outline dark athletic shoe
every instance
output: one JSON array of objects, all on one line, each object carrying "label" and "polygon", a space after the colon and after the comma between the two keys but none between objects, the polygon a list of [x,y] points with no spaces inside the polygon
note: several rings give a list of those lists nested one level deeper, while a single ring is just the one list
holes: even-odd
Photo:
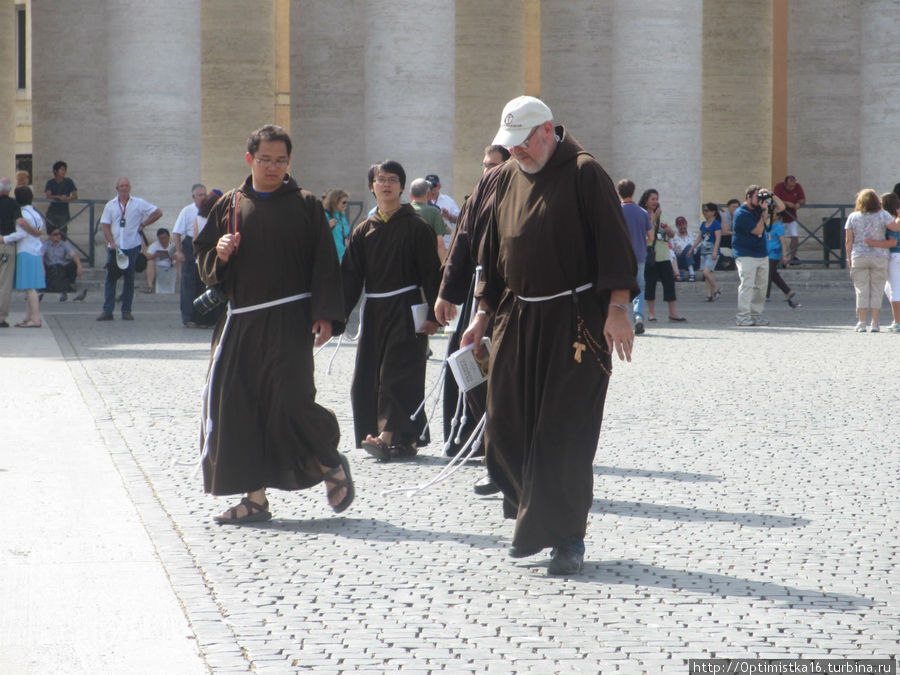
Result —
[{"label": "dark athletic shoe", "polygon": [[103,312],[97,317],[96,321],[110,321],[114,320],[114,318],[112,314],[108,312]]},{"label": "dark athletic shoe", "polygon": [[133,320],[133,316],[131,312],[123,312],[122,315],[122,320],[131,321]]},{"label": "dark athletic shoe", "polygon": [[485,477],[483,480],[475,484],[473,488],[476,495],[485,496],[501,492],[500,487],[495,484],[489,477]]},{"label": "dark athletic shoe", "polygon": [[529,557],[540,553],[543,549],[542,547],[532,548],[525,548],[512,545],[508,550],[509,557],[519,559]]},{"label": "dark athletic shoe", "polygon": [[640,335],[644,333],[645,329],[642,315],[636,315],[634,323],[634,331],[635,335]]},{"label": "dark athletic shoe", "polygon": [[548,575],[572,575],[581,573],[583,571],[584,559],[584,554],[567,546],[562,546],[555,549],[550,563],[548,567]]}]

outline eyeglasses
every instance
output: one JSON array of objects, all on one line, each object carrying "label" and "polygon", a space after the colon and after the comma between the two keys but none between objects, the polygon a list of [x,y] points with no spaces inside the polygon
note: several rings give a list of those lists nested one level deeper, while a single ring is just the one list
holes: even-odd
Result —
[{"label": "eyeglasses", "polygon": [[516,145],[512,146],[506,146],[508,151],[514,148],[528,149],[529,143],[532,138],[541,125],[536,125],[531,131],[525,139],[520,143]]},{"label": "eyeglasses", "polygon": [[348,204],[348,200],[342,200],[338,203],[341,205],[345,205]]},{"label": "eyeglasses", "polygon": [[288,165],[290,161],[288,158],[270,159],[269,158],[253,157],[256,164],[265,168],[284,168]]},{"label": "eyeglasses", "polygon": [[401,182],[397,176],[389,176],[385,177],[381,176],[376,178],[375,178],[374,182],[379,185],[390,184],[398,184]]}]

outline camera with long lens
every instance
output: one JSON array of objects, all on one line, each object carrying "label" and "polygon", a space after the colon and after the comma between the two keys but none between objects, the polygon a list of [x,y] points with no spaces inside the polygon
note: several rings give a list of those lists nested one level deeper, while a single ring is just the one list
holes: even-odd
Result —
[{"label": "camera with long lens", "polygon": [[193,301],[193,307],[199,314],[204,315],[208,314],[217,308],[227,303],[228,299],[227,295],[218,285],[210,287]]}]

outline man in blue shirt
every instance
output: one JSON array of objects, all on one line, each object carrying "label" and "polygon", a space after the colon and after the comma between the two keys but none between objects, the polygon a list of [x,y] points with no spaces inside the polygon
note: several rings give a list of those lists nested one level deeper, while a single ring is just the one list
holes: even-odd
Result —
[{"label": "man in blue shirt", "polygon": [[622,205],[623,213],[637,262],[637,278],[641,293],[632,300],[634,327],[634,334],[639,335],[645,332],[644,322],[645,306],[644,288],[645,284],[644,271],[648,246],[652,238],[650,234],[652,228],[648,213],[633,201],[635,186],[634,182],[628,179],[623,179],[617,183],[616,187]]},{"label": "man in blue shirt", "polygon": [[[768,321],[761,317],[765,302],[765,293],[768,277],[768,252],[765,237],[765,228],[768,217],[768,201],[773,200],[776,214],[783,211],[785,206],[781,199],[756,185],[750,185],[745,192],[745,201],[734,213],[732,246],[740,279],[736,320],[737,326],[761,326],[768,325]],[[764,197],[760,201],[760,193]]]}]

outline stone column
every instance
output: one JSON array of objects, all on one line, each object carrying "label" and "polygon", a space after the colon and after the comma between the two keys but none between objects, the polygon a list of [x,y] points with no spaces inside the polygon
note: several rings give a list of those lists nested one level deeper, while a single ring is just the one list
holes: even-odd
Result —
[{"label": "stone column", "polygon": [[454,166],[455,84],[455,1],[424,5],[413,0],[397,0],[389,3],[366,3],[365,88],[365,155],[368,163],[390,158],[398,161],[404,166],[409,180],[431,173],[439,174],[442,182],[442,191],[457,197],[453,184]]},{"label": "stone column", "polygon": [[[108,130],[107,80],[106,76],[107,40],[101,38],[105,33],[107,1],[103,0],[85,0],[77,3],[32,2],[33,46],[34,50],[32,75],[33,155],[33,183],[43,197],[43,186],[52,176],[52,164],[60,159],[68,163],[68,175],[75,181],[81,199],[109,200],[114,196],[116,176],[111,175],[109,160],[111,152]],[[87,232],[87,225],[79,222],[77,229]],[[86,39],[85,35],[96,35],[96,39]]]},{"label": "stone column", "polygon": [[[861,110],[864,96],[860,86],[860,45],[862,38],[860,27],[860,0],[835,0],[828,5],[828,12],[815,0],[792,0],[789,7],[788,74],[788,169],[803,186],[809,203],[852,203],[860,185]],[[866,39],[882,44],[873,27],[886,24],[879,19],[867,25]],[[807,225],[817,225],[825,214],[801,212],[800,219],[813,220]]]},{"label": "stone column", "polygon": [[900,100],[897,85],[900,68],[900,47],[894,30],[886,28],[900,26],[900,5],[894,0],[862,0],[860,28],[865,38],[860,40],[861,53],[860,132],[860,188],[872,187],[880,194],[891,190],[896,182],[900,182],[900,170],[896,156],[896,149],[900,147]]},{"label": "stone column", "polygon": [[[201,0],[155,0],[151,2],[106,2],[106,30],[93,30],[94,37],[106,46],[108,132],[96,152],[108,154],[110,174],[110,199],[114,194],[112,188],[118,175],[131,178],[133,194],[159,206],[165,214],[159,225],[172,224],[181,208],[190,201],[190,187],[201,177]],[[79,64],[85,69],[98,64]]]},{"label": "stone column", "polygon": [[251,132],[274,121],[274,49],[273,44],[274,18],[272,2],[254,2],[253,11],[248,11],[244,0],[202,0],[202,94],[196,99],[202,103],[202,181],[210,188],[228,189],[242,184],[250,173],[244,158],[247,139]]},{"label": "stone column", "polygon": [[644,189],[654,188],[659,191],[664,220],[674,227],[675,217],[682,215],[695,224],[700,214],[702,45],[703,0],[674,3],[657,0],[615,0],[612,58],[608,66],[613,72],[612,133],[612,163],[608,170],[614,182],[625,177],[631,178],[637,185],[636,200]]},{"label": "stone column", "polygon": [[[327,3],[316,0],[300,0],[291,6],[291,114],[294,149],[293,171],[302,185],[319,195],[332,187],[348,190],[352,201],[370,202],[366,181],[367,168],[375,159],[366,153],[365,68],[366,4],[365,0],[348,0],[338,3]],[[395,137],[403,137],[402,127],[392,125]],[[358,214],[351,208],[347,216],[352,219]],[[411,88],[406,94],[415,95]]]},{"label": "stone column", "polygon": [[[723,203],[734,197],[743,201],[745,188],[752,183],[769,184],[771,179],[772,95],[772,13],[771,0],[747,0],[739,3],[723,2],[705,2],[703,7],[702,104],[702,158],[701,201]],[[692,226],[699,213],[692,212],[688,218]]]},{"label": "stone column", "polygon": [[[499,0],[489,3],[478,0],[456,0],[456,76],[455,167],[453,182],[456,187],[453,196],[460,205],[463,197],[470,193],[482,173],[483,148],[490,143],[498,128],[502,109],[507,101],[524,93],[525,52],[536,45],[525,40],[525,6],[529,0]],[[496,20],[498,16],[504,17],[501,27]]]},{"label": "stone column", "polygon": [[584,147],[610,172],[612,157],[612,121],[613,99],[620,94],[614,89],[612,60],[613,52],[613,17],[614,3],[610,0],[573,0],[564,2],[541,2],[541,98],[552,110],[557,122],[563,124]]},{"label": "stone column", "polygon": [[0,50],[0,176],[9,177],[14,182],[15,160],[15,128],[16,54],[15,50],[16,40],[15,0],[0,0]]}]

